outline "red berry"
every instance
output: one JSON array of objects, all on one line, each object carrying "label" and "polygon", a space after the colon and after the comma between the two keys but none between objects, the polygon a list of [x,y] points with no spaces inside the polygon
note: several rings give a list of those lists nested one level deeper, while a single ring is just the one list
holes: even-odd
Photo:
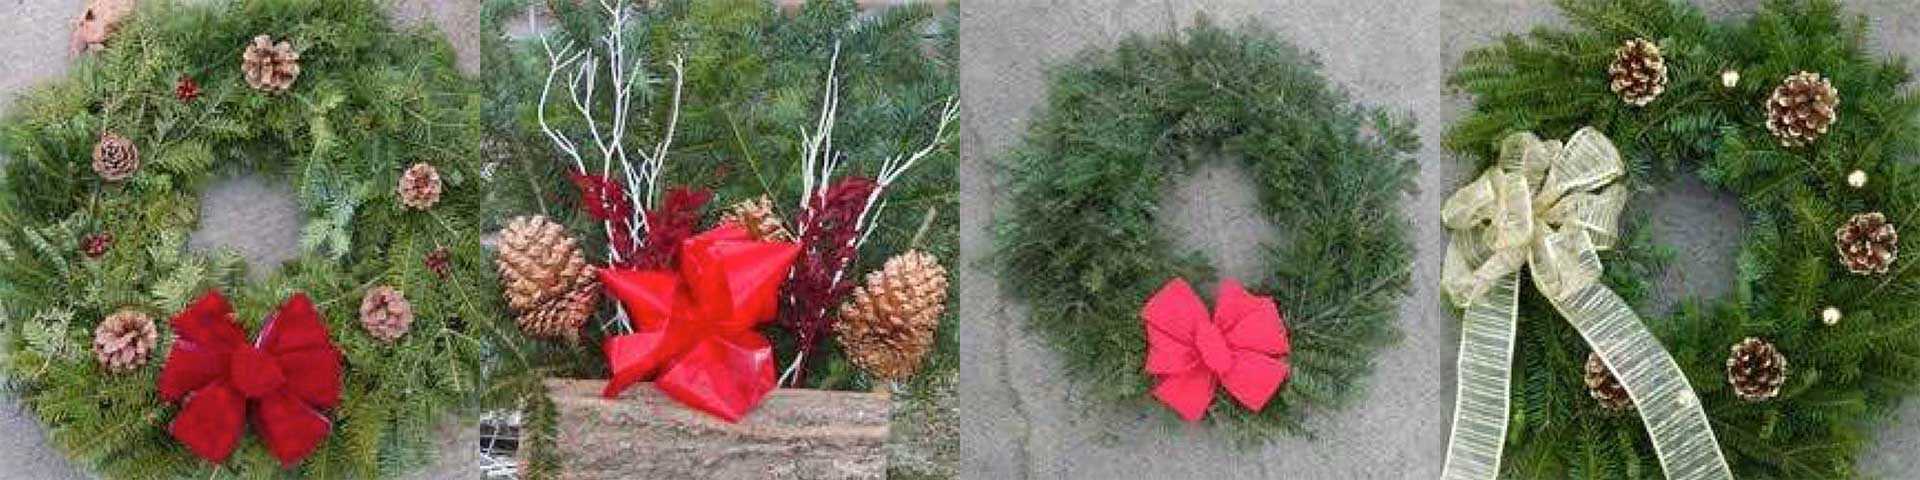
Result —
[{"label": "red berry", "polygon": [[199,96],[199,90],[196,83],[189,76],[181,76],[177,82],[175,89],[176,98],[183,102],[191,102]]},{"label": "red berry", "polygon": [[83,250],[86,255],[91,258],[96,258],[106,254],[113,242],[113,238],[111,234],[106,232],[100,232],[88,235],[83,240]]}]

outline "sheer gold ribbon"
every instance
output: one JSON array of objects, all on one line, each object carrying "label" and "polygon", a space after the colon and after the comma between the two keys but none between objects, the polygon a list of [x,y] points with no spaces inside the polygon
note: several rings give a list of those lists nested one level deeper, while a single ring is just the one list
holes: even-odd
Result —
[{"label": "sheer gold ribbon", "polygon": [[1443,269],[1442,288],[1451,301],[1465,310],[1459,359],[1456,403],[1443,479],[1496,479],[1508,425],[1511,369],[1521,268],[1527,267],[1536,286],[1563,317],[1576,328],[1618,378],[1637,407],[1667,477],[1675,479],[1729,479],[1731,475],[1704,412],[1681,370],[1622,299],[1598,282],[1603,269],[1596,252],[1611,247],[1616,240],[1619,215],[1628,197],[1625,188],[1617,183],[1625,168],[1617,150],[1605,136],[1588,126],[1564,142],[1541,140],[1530,133],[1512,134],[1502,142],[1499,163],[1446,200],[1440,216],[1452,234]]}]

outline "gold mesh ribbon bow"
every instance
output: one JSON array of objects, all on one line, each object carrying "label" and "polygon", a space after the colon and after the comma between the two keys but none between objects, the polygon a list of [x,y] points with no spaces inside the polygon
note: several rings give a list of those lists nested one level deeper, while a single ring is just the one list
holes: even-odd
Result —
[{"label": "gold mesh ribbon bow", "polygon": [[1442,275],[1442,289],[1451,301],[1465,311],[1458,364],[1457,395],[1443,479],[1496,479],[1508,425],[1512,354],[1516,330],[1518,296],[1523,266],[1530,271],[1534,284],[1565,319],[1574,326],[1621,382],[1640,413],[1666,475],[1673,479],[1730,479],[1730,471],[1699,402],[1681,370],[1623,300],[1598,281],[1603,270],[1597,251],[1611,247],[1617,238],[1618,219],[1628,194],[1617,182],[1625,168],[1617,150],[1605,136],[1588,126],[1564,142],[1541,140],[1529,132],[1504,138],[1498,163],[1447,199],[1440,214],[1451,235]]}]

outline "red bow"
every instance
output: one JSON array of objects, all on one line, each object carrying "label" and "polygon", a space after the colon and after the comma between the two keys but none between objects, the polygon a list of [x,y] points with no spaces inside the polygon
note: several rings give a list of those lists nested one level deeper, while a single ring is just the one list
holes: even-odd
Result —
[{"label": "red bow", "polygon": [[271,454],[288,467],[309,455],[330,432],[332,422],[320,411],[338,405],[341,392],[341,353],[330,341],[327,331],[312,303],[304,294],[296,293],[261,327],[257,340],[250,345],[225,297],[211,290],[170,321],[176,337],[160,376],[159,387],[161,398],[170,403],[186,400],[168,431],[202,458],[219,463],[228,459],[242,433],[243,413],[251,413],[252,425]]},{"label": "red bow", "polygon": [[1158,382],[1152,394],[1187,421],[1197,421],[1213,401],[1217,383],[1223,385],[1231,396],[1243,406],[1256,412],[1262,409],[1291,372],[1285,360],[1289,346],[1283,318],[1270,298],[1250,295],[1236,280],[1226,279],[1220,283],[1217,307],[1210,321],[1206,306],[1184,279],[1174,279],[1152,296],[1142,310],[1148,345],[1146,369]]},{"label": "red bow", "polygon": [[777,294],[801,248],[796,243],[755,241],[738,225],[726,224],[685,240],[680,246],[678,272],[655,270],[601,269],[599,275],[608,292],[623,304],[638,332],[608,338],[604,346],[613,375],[602,394],[610,399],[636,381],[655,378],[656,386],[684,404],[736,423],[776,386],[772,347],[754,327],[775,316]]}]

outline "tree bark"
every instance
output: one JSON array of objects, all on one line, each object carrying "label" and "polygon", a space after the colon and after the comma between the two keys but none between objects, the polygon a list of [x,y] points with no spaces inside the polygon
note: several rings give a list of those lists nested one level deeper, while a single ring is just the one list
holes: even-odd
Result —
[{"label": "tree bark", "polygon": [[730,424],[707,414],[684,407],[649,384],[636,385],[614,400],[599,396],[604,380],[548,379],[545,386],[558,414],[554,448],[559,464],[559,477],[567,479],[724,479],[883,479],[886,473],[885,444],[889,434],[891,400],[883,393],[780,389],[771,393],[757,409],[738,424]]}]

